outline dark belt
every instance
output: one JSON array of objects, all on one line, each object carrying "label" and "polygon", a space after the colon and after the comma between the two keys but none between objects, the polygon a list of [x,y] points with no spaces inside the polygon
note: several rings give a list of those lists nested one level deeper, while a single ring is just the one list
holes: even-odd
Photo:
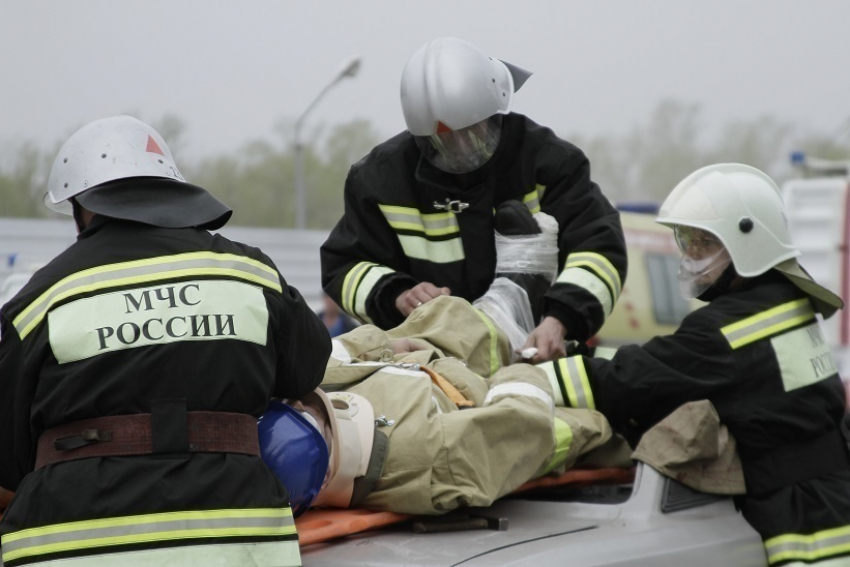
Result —
[{"label": "dark belt", "polygon": [[[257,419],[249,415],[236,413],[195,411],[183,412],[185,428],[177,421],[163,420],[155,408],[153,413],[103,417],[77,421],[46,430],[39,438],[35,468],[38,469],[51,464],[73,460],[94,457],[146,455],[175,455],[191,453],[235,453],[260,456]],[[170,427],[157,427],[164,421]]]},{"label": "dark belt", "polygon": [[850,470],[850,457],[845,439],[840,431],[837,430],[809,442],[783,446],[763,454],[754,456],[741,456],[748,494],[757,495],[765,494],[774,490],[843,470]]}]

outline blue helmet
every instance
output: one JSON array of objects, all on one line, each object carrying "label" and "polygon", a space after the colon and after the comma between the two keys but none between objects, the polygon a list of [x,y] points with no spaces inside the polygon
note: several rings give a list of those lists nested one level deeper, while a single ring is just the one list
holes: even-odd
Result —
[{"label": "blue helmet", "polygon": [[294,516],[298,516],[309,508],[321,489],[329,464],[329,456],[327,444],[319,431],[295,410],[287,404],[277,401],[271,401],[266,411],[259,419],[258,428],[261,457],[289,491],[290,501]]}]

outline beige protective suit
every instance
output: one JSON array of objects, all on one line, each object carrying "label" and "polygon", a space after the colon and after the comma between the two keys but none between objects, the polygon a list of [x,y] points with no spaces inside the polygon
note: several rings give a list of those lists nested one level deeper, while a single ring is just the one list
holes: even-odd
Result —
[{"label": "beige protective suit", "polygon": [[[368,399],[380,424],[377,429],[388,438],[386,455],[377,485],[355,505],[369,508],[416,514],[439,514],[461,506],[486,506],[535,477],[572,466],[580,456],[606,443],[613,435],[606,419],[596,411],[553,407],[551,387],[544,371],[528,364],[505,365],[512,359],[507,339],[484,314],[462,299],[442,296],[417,308],[401,326],[386,332],[368,324],[337,338],[321,388],[329,392],[348,390]],[[392,354],[391,339],[410,338],[423,348],[404,354]],[[459,409],[464,397],[475,406]],[[443,379],[451,386],[437,385]]]}]

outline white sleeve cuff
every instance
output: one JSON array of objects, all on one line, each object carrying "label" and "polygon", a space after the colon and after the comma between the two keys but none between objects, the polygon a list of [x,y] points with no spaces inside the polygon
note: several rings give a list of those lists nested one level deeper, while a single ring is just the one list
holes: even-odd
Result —
[{"label": "white sleeve cuff", "polygon": [[498,385],[490,389],[484,401],[483,406],[488,406],[493,404],[506,397],[515,396],[521,396],[535,398],[544,402],[548,407],[551,413],[554,413],[554,404],[550,395],[544,390],[532,384],[521,382],[511,382]]}]

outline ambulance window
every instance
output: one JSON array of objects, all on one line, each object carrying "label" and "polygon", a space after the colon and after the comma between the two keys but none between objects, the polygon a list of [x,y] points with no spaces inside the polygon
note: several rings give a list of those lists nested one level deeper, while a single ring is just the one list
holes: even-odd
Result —
[{"label": "ambulance window", "polygon": [[689,303],[681,296],[678,285],[677,276],[679,260],[678,256],[656,253],[646,253],[646,260],[653,303],[653,308],[656,321],[660,324],[677,325],[690,311]]}]

